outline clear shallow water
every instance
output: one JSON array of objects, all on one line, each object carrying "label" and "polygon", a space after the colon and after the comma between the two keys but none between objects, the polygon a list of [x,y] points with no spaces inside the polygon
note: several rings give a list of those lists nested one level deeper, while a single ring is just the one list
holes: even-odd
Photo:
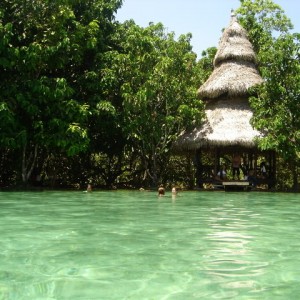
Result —
[{"label": "clear shallow water", "polygon": [[44,299],[82,299],[86,300],[97,299],[181,299],[299,299],[300,291],[300,194],[197,192],[184,192],[172,199],[170,193],[159,199],[154,192],[135,192],[131,191],[101,192],[92,193],[70,192],[0,193],[0,299]]}]

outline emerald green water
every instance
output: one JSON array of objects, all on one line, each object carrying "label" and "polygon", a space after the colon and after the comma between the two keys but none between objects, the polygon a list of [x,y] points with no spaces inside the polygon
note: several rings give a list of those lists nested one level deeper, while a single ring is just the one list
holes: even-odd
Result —
[{"label": "emerald green water", "polygon": [[300,195],[267,193],[182,192],[173,199],[170,193],[159,199],[154,192],[137,192],[131,191],[99,192],[95,191],[91,193],[77,192],[10,192],[0,193],[0,299],[34,300],[60,299],[84,300],[99,299],[183,299],[299,299],[300,291]]}]

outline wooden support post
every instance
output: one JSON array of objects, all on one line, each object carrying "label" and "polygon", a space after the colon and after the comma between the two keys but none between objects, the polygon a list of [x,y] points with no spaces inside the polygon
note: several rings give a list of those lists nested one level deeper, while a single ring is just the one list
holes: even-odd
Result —
[{"label": "wooden support post", "polygon": [[202,154],[200,149],[197,149],[195,153],[195,157],[196,171],[196,182],[198,187],[201,188],[203,187],[203,173],[202,158]]},{"label": "wooden support post", "polygon": [[215,147],[214,156],[214,176],[216,176],[220,168],[219,150],[216,148]]}]

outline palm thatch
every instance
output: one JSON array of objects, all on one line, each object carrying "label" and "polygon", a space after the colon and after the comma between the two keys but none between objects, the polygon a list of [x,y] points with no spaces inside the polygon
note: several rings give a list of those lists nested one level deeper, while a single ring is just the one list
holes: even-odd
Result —
[{"label": "palm thatch", "polygon": [[220,146],[239,146],[247,148],[251,148],[256,147],[255,138],[260,136],[260,133],[251,126],[250,121],[253,114],[247,101],[243,99],[226,100],[226,99],[215,102],[211,102],[207,104],[205,112],[206,114],[206,120],[201,128],[196,128],[191,132],[183,134],[178,140],[175,145],[175,149],[195,150],[201,148],[206,148]]},{"label": "palm thatch", "polygon": [[237,96],[246,95],[250,87],[262,83],[262,79],[256,67],[256,57],[252,46],[247,37],[247,34],[244,28],[239,24],[234,16],[233,16],[229,26],[223,33],[214,61],[214,71],[206,82],[199,88],[198,93],[199,97],[203,99],[215,99],[225,94],[230,97]]},{"label": "palm thatch", "polygon": [[256,67],[256,63],[255,54],[252,46],[247,37],[247,33],[236,20],[235,16],[233,16],[229,26],[223,33],[214,61],[214,71],[208,79],[200,88],[198,92],[199,97],[208,101],[205,109],[206,119],[202,127],[194,129],[192,132],[186,132],[181,135],[175,144],[175,150],[193,150],[201,148],[221,146],[231,146],[256,147],[255,138],[260,136],[260,133],[252,127],[250,121],[253,114],[248,101],[249,93],[249,88],[261,83],[263,81]]},{"label": "palm thatch", "polygon": [[262,83],[262,79],[259,74],[254,64],[248,62],[232,61],[222,63],[219,67],[215,68],[213,72],[207,81],[202,85],[198,91],[198,95],[203,99],[215,99],[219,97],[224,96],[231,98],[238,96],[243,96],[247,94],[250,88],[258,84]]},{"label": "palm thatch", "polygon": [[236,17],[232,15],[232,18],[229,27],[224,30],[222,37],[219,43],[219,47],[214,60],[214,66],[217,67],[221,62],[229,60],[239,60],[246,61],[254,63],[256,62],[256,57],[252,45],[248,39],[246,30],[238,23]]}]

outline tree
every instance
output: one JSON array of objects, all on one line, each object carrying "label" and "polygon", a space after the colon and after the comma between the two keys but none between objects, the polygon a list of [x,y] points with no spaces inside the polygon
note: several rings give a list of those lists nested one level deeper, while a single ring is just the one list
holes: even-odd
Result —
[{"label": "tree", "polygon": [[121,4],[121,0],[106,1],[102,0],[49,1],[39,0],[30,1],[8,0],[2,0],[0,6],[0,33],[2,40],[0,47],[0,54],[1,82],[0,117],[3,122],[0,134],[2,147],[7,147],[21,150],[22,164],[22,182],[27,182],[35,165],[39,148],[47,148],[53,151],[61,151],[70,156],[86,150],[89,142],[88,131],[88,118],[93,101],[93,95],[97,93],[95,71],[100,70],[98,54],[105,51],[112,28],[111,21],[116,10]]},{"label": "tree", "polygon": [[211,47],[202,52],[202,56],[198,62],[199,74],[202,74],[200,83],[197,84],[200,85],[200,86],[205,83],[205,82],[209,77],[213,71],[214,68],[213,61],[217,51],[217,48],[215,47]]},{"label": "tree", "polygon": [[132,145],[135,153],[140,157],[145,180],[150,179],[151,184],[156,185],[164,171],[164,166],[167,162],[172,144],[177,137],[186,127],[193,126],[201,122],[203,110],[202,102],[196,99],[197,76],[196,67],[196,56],[191,50],[190,35],[183,35],[176,41],[173,33],[166,33],[162,24],[151,24],[145,28],[138,27],[132,20],[121,24],[115,38],[121,42],[119,52],[107,53],[107,62],[109,62],[103,81],[107,84],[117,87],[122,98],[122,129],[130,145]]},{"label": "tree", "polygon": [[241,1],[241,6],[237,11],[240,15],[240,21],[249,33],[250,39],[255,46],[258,56],[259,69],[264,79],[264,83],[256,89],[257,96],[250,99],[254,112],[253,124],[258,129],[265,133],[265,136],[259,140],[259,145],[262,150],[272,149],[276,150],[289,165],[293,174],[293,186],[297,189],[298,181],[297,167],[299,167],[300,157],[300,97],[300,77],[299,73],[300,67],[299,62],[300,34],[291,34],[292,25],[290,21],[284,14],[282,9],[271,1],[263,0],[257,0],[255,1]]}]

